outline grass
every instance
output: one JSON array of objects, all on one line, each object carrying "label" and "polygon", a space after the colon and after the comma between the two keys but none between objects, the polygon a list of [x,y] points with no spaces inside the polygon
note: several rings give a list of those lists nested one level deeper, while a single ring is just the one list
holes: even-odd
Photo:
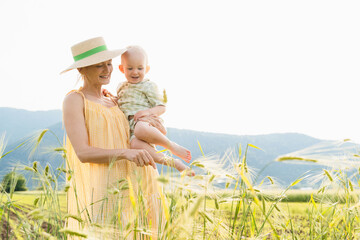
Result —
[{"label": "grass", "polygon": [[[25,191],[23,192],[14,192],[12,199],[13,203],[20,205],[23,205],[31,207],[33,206],[35,201],[43,192],[41,191]],[[61,211],[66,212],[66,195],[63,191],[58,193],[57,192],[60,203],[60,207]],[[5,196],[2,196],[1,200],[0,198],[0,203],[3,203],[5,200]]]},{"label": "grass", "polygon": [[[319,239],[356,239],[360,238],[359,197],[360,174],[337,169],[325,170],[315,178],[321,183],[319,189],[312,191],[301,191],[292,189],[310,174],[306,173],[284,189],[268,191],[262,190],[267,183],[270,187],[275,184],[270,176],[257,180],[257,175],[247,165],[247,152],[249,147],[259,149],[255,145],[248,144],[243,152],[240,146],[236,154],[228,154],[222,159],[213,159],[203,153],[203,157],[194,161],[191,165],[199,174],[195,177],[175,177],[170,174],[161,175],[158,180],[166,194],[160,194],[159,199],[161,206],[157,215],[164,216],[163,222],[158,224],[156,238],[154,236],[154,229],[151,221],[147,221],[145,200],[141,189],[136,190],[134,183],[126,179],[120,179],[118,185],[110,187],[103,204],[111,197],[115,199],[113,215],[107,217],[109,225],[103,225],[92,222],[83,214],[72,215],[66,214],[66,196],[64,190],[59,188],[58,179],[65,172],[71,177],[71,172],[61,168],[53,170],[48,166],[44,168],[35,162],[30,166],[24,166],[25,170],[30,171],[38,181],[43,190],[36,192],[13,192],[14,185],[10,193],[0,192],[0,234],[2,239],[69,239],[73,237],[85,238],[100,235],[108,239],[161,239],[165,240],[180,239]],[[130,207],[134,213],[126,224],[121,217],[123,196],[124,191],[129,193]],[[76,220],[82,226],[88,226],[78,231],[66,228],[66,222],[70,219]],[[61,145],[53,150],[63,155],[66,161],[66,151]],[[0,137],[0,160],[11,152],[4,153]],[[36,138],[36,147],[44,135],[50,131],[45,130]],[[219,189],[217,184],[225,182],[226,189]],[[85,214],[92,207],[91,203],[84,210]],[[65,191],[69,189],[67,184]]]},{"label": "grass", "polygon": [[[282,211],[284,211],[290,214],[292,219],[296,219],[297,223],[302,225],[301,232],[307,233],[309,232],[308,221],[307,222],[308,210],[309,204],[305,202],[283,202],[278,204],[278,208]],[[26,192],[15,192],[12,199],[14,204],[22,206],[28,206],[29,210],[41,192],[42,191],[28,191]],[[208,212],[212,213],[212,217],[213,217],[220,213],[223,216],[228,216],[229,218],[230,213],[231,203],[222,203],[222,211],[217,211],[214,201],[209,198],[206,202]],[[66,207],[66,196],[64,192],[60,192],[59,196],[61,208],[65,215]],[[279,213],[275,213],[272,219],[282,218]],[[282,231],[282,227],[278,227],[276,231],[280,232]],[[227,219],[220,216],[217,216],[225,221]],[[308,194],[308,192],[304,192],[304,196]],[[267,207],[271,206],[267,202]],[[300,234],[300,230],[297,230],[298,234]],[[256,216],[260,218],[262,216],[258,215]],[[296,193],[299,194],[298,190]],[[251,210],[254,211],[254,209]],[[199,218],[202,219],[202,217]]]}]

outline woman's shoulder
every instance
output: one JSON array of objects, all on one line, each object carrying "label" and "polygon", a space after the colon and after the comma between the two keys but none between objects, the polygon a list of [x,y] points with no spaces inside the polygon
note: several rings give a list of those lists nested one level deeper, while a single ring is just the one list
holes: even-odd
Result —
[{"label": "woman's shoulder", "polygon": [[80,105],[82,106],[84,101],[83,96],[80,91],[70,91],[65,97],[63,101],[63,107],[78,105]]}]

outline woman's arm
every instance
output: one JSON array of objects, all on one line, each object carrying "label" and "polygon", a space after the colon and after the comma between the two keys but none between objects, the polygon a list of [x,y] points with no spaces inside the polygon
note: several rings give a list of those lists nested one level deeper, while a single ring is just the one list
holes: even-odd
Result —
[{"label": "woman's arm", "polygon": [[80,161],[84,163],[109,163],[115,158],[116,160],[123,159],[127,159],[137,164],[137,166],[152,165],[156,170],[156,166],[154,161],[150,154],[145,150],[129,149],[105,149],[89,146],[89,140],[85,123],[84,112],[84,104],[82,96],[77,93],[71,93],[65,97],[63,104],[63,121],[67,135]]},{"label": "woman's arm", "polygon": [[166,112],[166,107],[163,105],[159,105],[145,110],[141,110],[137,112],[134,116],[134,120],[137,121],[141,118],[143,117],[150,116],[155,116],[157,117],[161,115]]},{"label": "woman's arm", "polygon": [[160,105],[156,106],[152,108],[148,109],[150,113],[150,115],[160,116],[160,115],[164,114],[166,110],[166,106],[164,105]]},{"label": "woman's arm", "polygon": [[150,125],[156,128],[165,135],[167,134],[167,131],[165,127],[159,117],[158,117],[154,115],[147,115],[149,116],[145,116],[138,119],[139,121],[143,121],[148,123]]}]

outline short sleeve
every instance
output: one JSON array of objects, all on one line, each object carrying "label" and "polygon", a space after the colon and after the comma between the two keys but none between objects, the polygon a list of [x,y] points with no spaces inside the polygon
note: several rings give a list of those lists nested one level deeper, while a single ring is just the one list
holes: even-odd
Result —
[{"label": "short sleeve", "polygon": [[149,81],[146,88],[146,95],[148,99],[148,100],[152,107],[158,106],[161,105],[165,106],[165,104],[163,100],[163,96],[161,95],[157,86],[154,82]]}]

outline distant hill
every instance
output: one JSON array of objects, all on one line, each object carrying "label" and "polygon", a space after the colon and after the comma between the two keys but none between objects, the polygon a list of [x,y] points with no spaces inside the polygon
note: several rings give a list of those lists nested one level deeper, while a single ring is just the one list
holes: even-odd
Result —
[{"label": "distant hill", "polygon": [[258,172],[265,167],[260,177],[271,176],[277,179],[282,184],[286,186],[298,178],[302,174],[308,170],[318,167],[317,165],[309,164],[296,165],[283,162],[275,162],[274,160],[281,155],[309,147],[323,141],[306,135],[295,133],[267,134],[265,135],[244,135],[244,136],[224,134],[201,132],[187,130],[173,129],[169,128],[168,133],[169,137],[192,151],[192,155],[196,157],[201,157],[201,152],[197,143],[198,140],[205,154],[215,154],[221,157],[229,150],[237,151],[239,145],[241,145],[242,151],[244,153],[247,144],[252,144],[262,149],[249,148],[247,156],[247,164]]},{"label": "distant hill", "polygon": [[[257,172],[263,169],[261,176],[270,176],[278,180],[282,185],[286,186],[295,180],[302,174],[309,170],[319,168],[319,165],[311,163],[307,164],[293,164],[285,162],[273,162],[277,157],[284,154],[300,150],[320,143],[325,140],[316,139],[303,134],[295,133],[270,134],[262,135],[250,135],[240,136],[236,135],[202,132],[183,129],[168,128],[168,137],[192,151],[193,160],[202,156],[198,143],[199,142],[203,150],[206,155],[217,155],[221,157],[231,149],[237,151],[240,144],[244,153],[247,144],[252,144],[262,149],[249,148],[247,159],[248,165]],[[48,113],[44,112],[39,113],[35,112],[26,113],[22,110],[11,109],[7,111],[9,121],[2,120],[9,129],[4,129],[13,136],[18,136],[20,138],[37,129],[43,129],[48,128],[62,141],[64,136],[64,132],[61,120],[61,112],[57,110]],[[56,137],[51,134],[47,133],[39,147],[39,151],[29,159],[29,155],[34,146],[34,142],[13,152],[0,161],[0,179],[17,163],[29,165],[34,161],[38,161],[44,166],[48,163],[54,168],[56,168],[64,163],[63,159],[58,155],[53,152],[48,151],[50,147],[59,147]],[[18,116],[18,114],[29,114],[26,119],[27,127],[18,129],[15,127],[21,125],[12,114]],[[7,146],[6,151],[13,149],[24,140],[13,141],[13,142]],[[312,185],[304,182],[298,185],[304,187],[308,187]],[[47,122],[42,119],[48,116],[53,120]],[[45,125],[49,122],[56,121],[57,114],[57,122],[54,124]],[[30,124],[34,121],[34,125]],[[32,116],[32,113],[37,116]]]},{"label": "distant hill", "polygon": [[38,130],[54,124],[62,120],[62,114],[61,110],[39,111],[29,111],[20,109],[8,108],[0,108],[0,134],[6,132],[6,137],[9,144],[19,139],[24,137],[29,134]]}]

